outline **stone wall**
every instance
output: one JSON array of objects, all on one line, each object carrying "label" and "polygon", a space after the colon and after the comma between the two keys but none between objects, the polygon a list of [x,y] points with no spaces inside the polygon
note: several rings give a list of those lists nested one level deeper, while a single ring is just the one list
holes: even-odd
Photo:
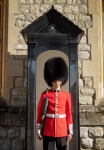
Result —
[{"label": "stone wall", "polygon": [[[21,29],[22,29],[28,25],[50,9],[53,4],[56,10],[60,12],[75,24],[81,28],[85,31],[85,33],[80,42],[78,46],[78,56],[79,60],[78,63],[79,85],[79,93],[80,115],[80,132],[81,150],[104,150],[104,119],[103,115],[104,111],[102,107],[95,106],[96,101],[98,101],[100,96],[99,91],[99,81],[99,76],[98,72],[99,68],[99,64],[98,64],[100,57],[98,59],[98,49],[100,48],[100,44],[98,43],[100,40],[99,33],[100,29],[100,25],[98,25],[99,19],[98,21],[99,16],[97,11],[101,7],[97,4],[102,1],[100,0],[58,0],[14,0],[9,0],[9,16],[8,39],[8,56],[7,61],[8,59],[7,78],[7,90],[6,99],[8,105],[17,106],[26,106],[27,74],[27,46],[24,41],[22,36],[20,33]],[[20,150],[23,149],[23,142],[24,138],[21,139],[22,129],[17,127],[9,128],[4,128],[0,127],[0,144],[2,148],[4,147],[12,147],[14,150],[16,145],[18,142],[20,146]],[[7,144],[4,145],[4,139],[7,140]],[[7,148],[3,149],[5,150],[10,150]],[[99,36],[99,40],[98,39]]]}]

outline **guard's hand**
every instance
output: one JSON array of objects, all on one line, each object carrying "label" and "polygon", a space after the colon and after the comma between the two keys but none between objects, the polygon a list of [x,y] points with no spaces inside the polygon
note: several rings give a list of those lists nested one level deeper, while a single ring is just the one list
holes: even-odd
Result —
[{"label": "guard's hand", "polygon": [[68,134],[67,142],[68,140],[69,142],[72,138],[72,135],[70,134]]},{"label": "guard's hand", "polygon": [[42,138],[41,134],[37,134],[37,139],[42,140]]}]

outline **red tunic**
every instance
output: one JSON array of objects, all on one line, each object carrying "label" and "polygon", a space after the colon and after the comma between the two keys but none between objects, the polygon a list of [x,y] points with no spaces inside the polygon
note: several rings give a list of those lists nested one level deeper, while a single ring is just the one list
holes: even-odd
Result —
[{"label": "red tunic", "polygon": [[[67,92],[63,90],[58,91],[60,92],[55,92],[50,89],[49,91],[48,89],[48,106],[47,113],[50,114],[66,114],[66,117],[62,118],[51,118],[46,116],[45,120],[44,125],[43,135],[47,136],[56,137],[60,137],[67,136],[68,134],[68,129],[71,135],[72,134],[73,134],[72,120],[71,105],[71,97],[70,93]],[[37,127],[39,126],[41,121],[42,109],[43,101],[46,96],[46,92],[43,92],[41,95],[40,100],[38,105],[37,114]],[[40,132],[39,130],[38,133]]]}]

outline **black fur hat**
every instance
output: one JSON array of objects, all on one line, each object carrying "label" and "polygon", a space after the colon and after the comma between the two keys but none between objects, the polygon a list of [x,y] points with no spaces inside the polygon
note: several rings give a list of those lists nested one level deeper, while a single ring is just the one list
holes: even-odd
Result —
[{"label": "black fur hat", "polygon": [[55,80],[60,80],[62,81],[62,85],[61,86],[65,84],[67,82],[68,76],[68,68],[66,63],[63,58],[59,57],[55,57],[51,58],[45,62],[44,69],[44,78],[46,82],[48,85],[48,86],[52,87],[52,82]]}]

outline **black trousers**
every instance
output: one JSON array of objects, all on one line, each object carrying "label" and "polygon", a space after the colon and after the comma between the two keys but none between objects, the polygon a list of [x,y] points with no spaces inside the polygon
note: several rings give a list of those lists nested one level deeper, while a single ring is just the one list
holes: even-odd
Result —
[{"label": "black trousers", "polygon": [[66,136],[64,137],[53,137],[43,136],[43,150],[54,150],[55,148],[55,143],[56,145],[57,150],[66,150],[67,144],[67,137]]}]

